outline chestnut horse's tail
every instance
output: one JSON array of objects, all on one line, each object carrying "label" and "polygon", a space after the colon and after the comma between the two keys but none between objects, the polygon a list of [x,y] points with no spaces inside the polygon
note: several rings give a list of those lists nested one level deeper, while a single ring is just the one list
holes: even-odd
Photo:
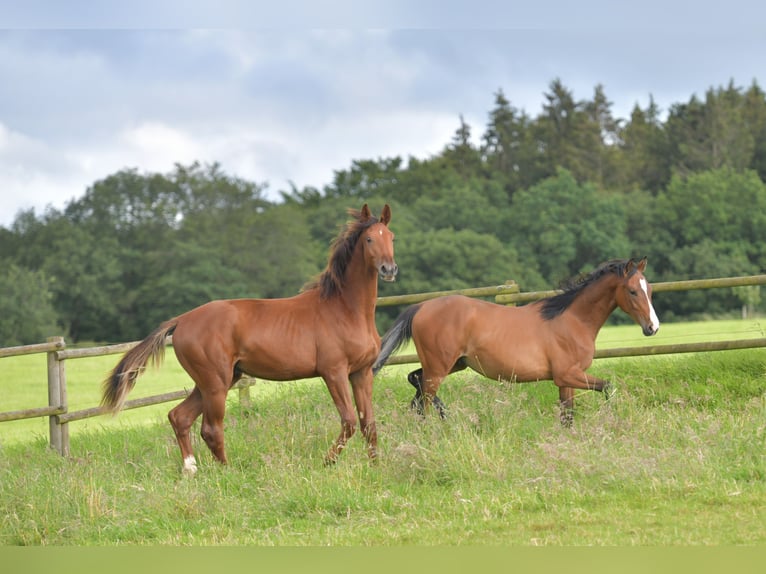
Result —
[{"label": "chestnut horse's tail", "polygon": [[376,374],[384,365],[392,354],[398,350],[412,338],[412,324],[415,314],[420,310],[421,304],[415,304],[405,309],[397,318],[382,338],[381,343],[381,350],[373,365],[373,374]]},{"label": "chestnut horse's tail", "polygon": [[107,378],[103,381],[101,405],[111,412],[115,413],[121,409],[128,393],[134,386],[137,378],[144,370],[150,359],[155,366],[159,366],[164,357],[165,345],[165,338],[173,332],[178,322],[177,317],[163,323],[142,341],[125,354],[121,360]]}]

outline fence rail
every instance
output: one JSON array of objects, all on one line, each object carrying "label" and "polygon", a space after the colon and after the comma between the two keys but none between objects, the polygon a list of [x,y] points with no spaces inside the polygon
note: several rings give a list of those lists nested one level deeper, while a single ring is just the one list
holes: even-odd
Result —
[{"label": "fence rail", "polygon": [[[42,417],[49,417],[50,447],[65,456],[69,454],[69,423],[105,414],[103,407],[94,407],[70,412],[68,408],[65,365],[67,360],[123,353],[135,346],[138,342],[87,348],[67,349],[64,337],[52,337],[46,343],[5,348],[0,348],[0,358],[38,353],[47,353],[48,405],[29,409],[0,412],[0,422]],[[493,297],[497,303],[512,304],[535,301],[562,292],[558,290],[531,292],[521,292],[516,282],[510,281],[504,285],[383,297],[378,298],[378,306],[411,304],[449,294],[461,294],[473,297]],[[594,358],[606,358],[729,350],[766,347],[766,337],[741,340],[599,349],[595,351]],[[760,285],[766,284],[766,275],[725,278],[653,283],[653,292],[676,291]],[[189,389],[129,400],[125,404],[124,409],[133,409],[183,399],[189,394]],[[249,387],[254,384],[254,379],[244,378],[234,386],[240,391],[240,400],[244,403],[249,402]],[[387,365],[418,363],[418,355],[397,355],[390,358]],[[165,344],[171,344],[172,338],[168,337]]]},{"label": "fence rail", "polygon": [[[652,283],[652,293],[674,291],[681,291],[707,289],[733,287],[762,285],[766,284],[766,275],[756,275],[727,278],[720,278]],[[530,302],[561,293],[561,289],[535,292],[498,294],[495,298],[496,303],[508,304]]]},{"label": "fence rail", "polygon": [[[706,352],[766,347],[766,338],[753,338],[737,340],[701,342],[663,345],[654,345],[601,349],[595,349],[594,359],[629,357],[640,356],[649,356],[667,354],[679,354],[697,352]],[[417,354],[403,354],[401,355],[393,355],[387,362],[385,366],[417,363],[419,360]]]}]

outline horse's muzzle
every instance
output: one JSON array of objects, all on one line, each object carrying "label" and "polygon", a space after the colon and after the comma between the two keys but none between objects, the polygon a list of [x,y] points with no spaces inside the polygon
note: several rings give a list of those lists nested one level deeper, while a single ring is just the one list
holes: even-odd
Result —
[{"label": "horse's muzzle", "polygon": [[659,327],[655,327],[655,326],[651,324],[647,324],[647,325],[642,326],[643,335],[646,336],[652,336],[656,334],[659,330]]},{"label": "horse's muzzle", "polygon": [[380,278],[384,281],[389,282],[394,282],[398,273],[398,267],[395,263],[385,264],[385,263],[380,265],[379,270],[378,268]]}]

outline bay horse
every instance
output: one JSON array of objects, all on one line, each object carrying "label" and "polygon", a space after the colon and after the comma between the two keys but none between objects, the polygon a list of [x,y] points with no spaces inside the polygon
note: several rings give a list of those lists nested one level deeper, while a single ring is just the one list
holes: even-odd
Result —
[{"label": "bay horse", "polygon": [[323,378],[340,415],[342,430],[325,457],[325,463],[333,464],[356,429],[355,403],[361,430],[366,440],[368,455],[373,460],[377,454],[377,435],[372,403],[372,365],[380,349],[380,339],[374,322],[379,277],[386,282],[394,281],[398,272],[394,257],[394,234],[388,229],[392,211],[385,205],[378,220],[366,204],[359,211],[348,210],[353,218],[333,243],[325,270],[298,294],[290,298],[214,300],[164,322],[122,358],[103,383],[102,406],[116,413],[150,360],[159,365],[164,354],[165,338],[172,333],[172,344],[179,362],[196,384],[187,398],[169,412],[168,417],[180,447],[184,473],[195,474],[197,466],[190,439],[190,427],[202,413],[201,435],[215,459],[226,464],[223,424],[227,392],[243,374],[275,381],[293,380],[319,376]]},{"label": "bay horse", "polygon": [[458,295],[444,296],[410,306],[402,312],[382,338],[382,348],[372,370],[376,374],[391,355],[410,339],[414,340],[421,367],[408,375],[408,380],[417,390],[411,405],[421,413],[430,403],[445,417],[444,405],[437,396],[437,390],[447,375],[469,367],[486,378],[516,382],[552,380],[559,389],[562,425],[572,425],[575,388],[609,392],[610,384],[585,372],[592,363],[596,336],[611,313],[618,307],[631,316],[647,337],[656,334],[660,324],[651,300],[652,289],[644,276],[646,257],[640,259],[614,260],[603,263],[590,273],[568,282],[561,293],[520,307],[511,307]]}]

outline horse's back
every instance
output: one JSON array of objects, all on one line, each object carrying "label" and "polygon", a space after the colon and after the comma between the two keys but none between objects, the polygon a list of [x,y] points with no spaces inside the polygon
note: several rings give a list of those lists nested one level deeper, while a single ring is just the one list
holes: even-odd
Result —
[{"label": "horse's back", "polygon": [[468,331],[472,333],[481,331],[494,330],[499,327],[501,330],[514,329],[516,325],[529,323],[534,320],[534,314],[526,307],[510,307],[462,295],[450,295],[433,299],[425,302],[413,321],[424,327],[427,323],[435,329],[441,329],[448,325],[451,330]]}]

